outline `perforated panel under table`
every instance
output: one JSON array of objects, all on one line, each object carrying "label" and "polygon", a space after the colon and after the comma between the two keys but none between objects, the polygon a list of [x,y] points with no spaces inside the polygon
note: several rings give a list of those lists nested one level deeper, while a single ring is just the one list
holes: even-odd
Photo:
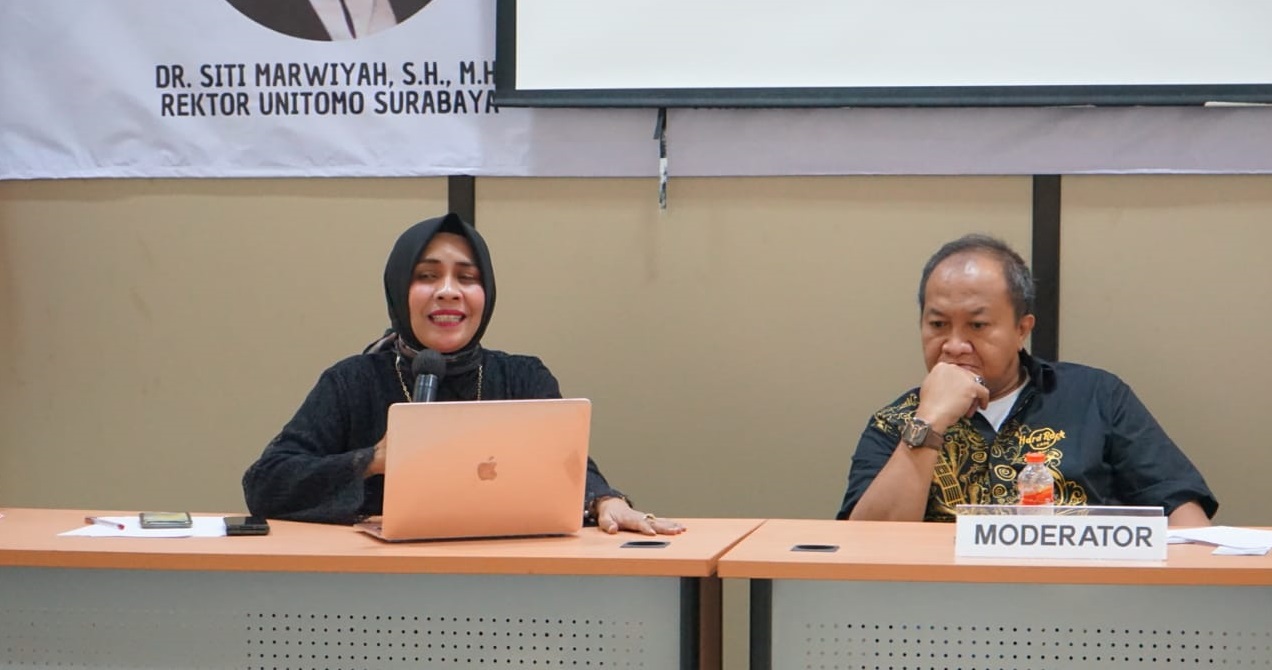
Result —
[{"label": "perforated panel under table", "polygon": [[314,573],[213,572],[30,568],[4,568],[0,570],[0,668],[238,668],[280,670],[379,668],[681,668],[680,578]]},{"label": "perforated panel under table", "polygon": [[930,583],[793,580],[753,581],[752,607],[771,607],[768,617],[753,611],[752,669],[819,670],[827,668],[873,670],[1038,670],[1201,667],[1255,670],[1272,668],[1272,587],[1246,587]]}]

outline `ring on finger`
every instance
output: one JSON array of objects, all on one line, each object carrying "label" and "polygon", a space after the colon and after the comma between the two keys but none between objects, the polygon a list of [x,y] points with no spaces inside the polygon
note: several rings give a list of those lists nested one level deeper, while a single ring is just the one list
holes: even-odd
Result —
[{"label": "ring on finger", "polygon": [[978,375],[974,377],[974,381],[979,385],[984,385],[985,381],[983,377]]},{"label": "ring on finger", "polygon": [[642,519],[647,522],[652,522],[658,519],[655,515],[650,513],[645,513]]}]

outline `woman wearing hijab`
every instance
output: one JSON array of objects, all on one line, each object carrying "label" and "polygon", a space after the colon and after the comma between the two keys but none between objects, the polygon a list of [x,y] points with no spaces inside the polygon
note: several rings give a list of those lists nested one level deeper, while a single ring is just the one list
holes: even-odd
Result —
[{"label": "woman wearing hijab", "polygon": [[[254,515],[293,520],[348,524],[382,512],[387,412],[390,404],[412,400],[407,383],[416,353],[427,348],[444,355],[447,371],[437,391],[436,401],[560,398],[559,383],[539,358],[482,348],[480,342],[493,312],[496,293],[492,266],[487,246],[475,229],[453,213],[417,223],[399,237],[388,259],[383,277],[391,329],[362,354],[340,361],[324,372],[297,412],[242,477],[247,506]],[[685,530],[679,523],[634,510],[622,494],[610,486],[589,457],[583,514],[586,522],[610,533],[627,530],[650,534],[675,534]]]}]

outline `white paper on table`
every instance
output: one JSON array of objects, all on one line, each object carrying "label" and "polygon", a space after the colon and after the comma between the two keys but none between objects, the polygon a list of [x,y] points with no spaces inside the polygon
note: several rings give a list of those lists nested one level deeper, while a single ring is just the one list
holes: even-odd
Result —
[{"label": "white paper on table", "polygon": [[1266,555],[1272,548],[1272,547],[1252,548],[1237,548],[1221,546],[1212,551],[1212,555],[1231,555],[1235,556],[1242,555]]},{"label": "white paper on table", "polygon": [[1215,555],[1263,555],[1272,549],[1272,531],[1225,526],[1212,526],[1197,528],[1171,529],[1168,533],[1168,541],[1173,543],[1186,542],[1201,543],[1215,545],[1224,551],[1215,550]]},{"label": "white paper on table", "polygon": [[218,537],[226,535],[224,520],[222,516],[200,516],[192,517],[192,528],[145,529],[140,527],[140,521],[137,515],[126,516],[103,516],[97,518],[124,525],[123,529],[97,524],[90,524],[59,534],[59,536],[92,537],[137,537],[160,538],[204,537]]}]

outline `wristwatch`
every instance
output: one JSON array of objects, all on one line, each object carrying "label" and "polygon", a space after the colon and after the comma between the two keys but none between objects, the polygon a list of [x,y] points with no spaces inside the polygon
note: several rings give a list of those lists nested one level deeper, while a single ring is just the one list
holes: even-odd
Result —
[{"label": "wristwatch", "polygon": [[945,436],[932,430],[929,423],[917,417],[911,417],[906,419],[901,431],[901,439],[912,449],[920,447],[924,447],[939,451],[943,449]]},{"label": "wristwatch", "polygon": [[613,498],[621,498],[631,507],[631,501],[623,494],[613,490],[609,493],[604,493],[597,495],[590,495],[585,498],[584,505],[584,523],[588,525],[594,524],[598,521],[597,510],[598,503],[604,499]]}]

